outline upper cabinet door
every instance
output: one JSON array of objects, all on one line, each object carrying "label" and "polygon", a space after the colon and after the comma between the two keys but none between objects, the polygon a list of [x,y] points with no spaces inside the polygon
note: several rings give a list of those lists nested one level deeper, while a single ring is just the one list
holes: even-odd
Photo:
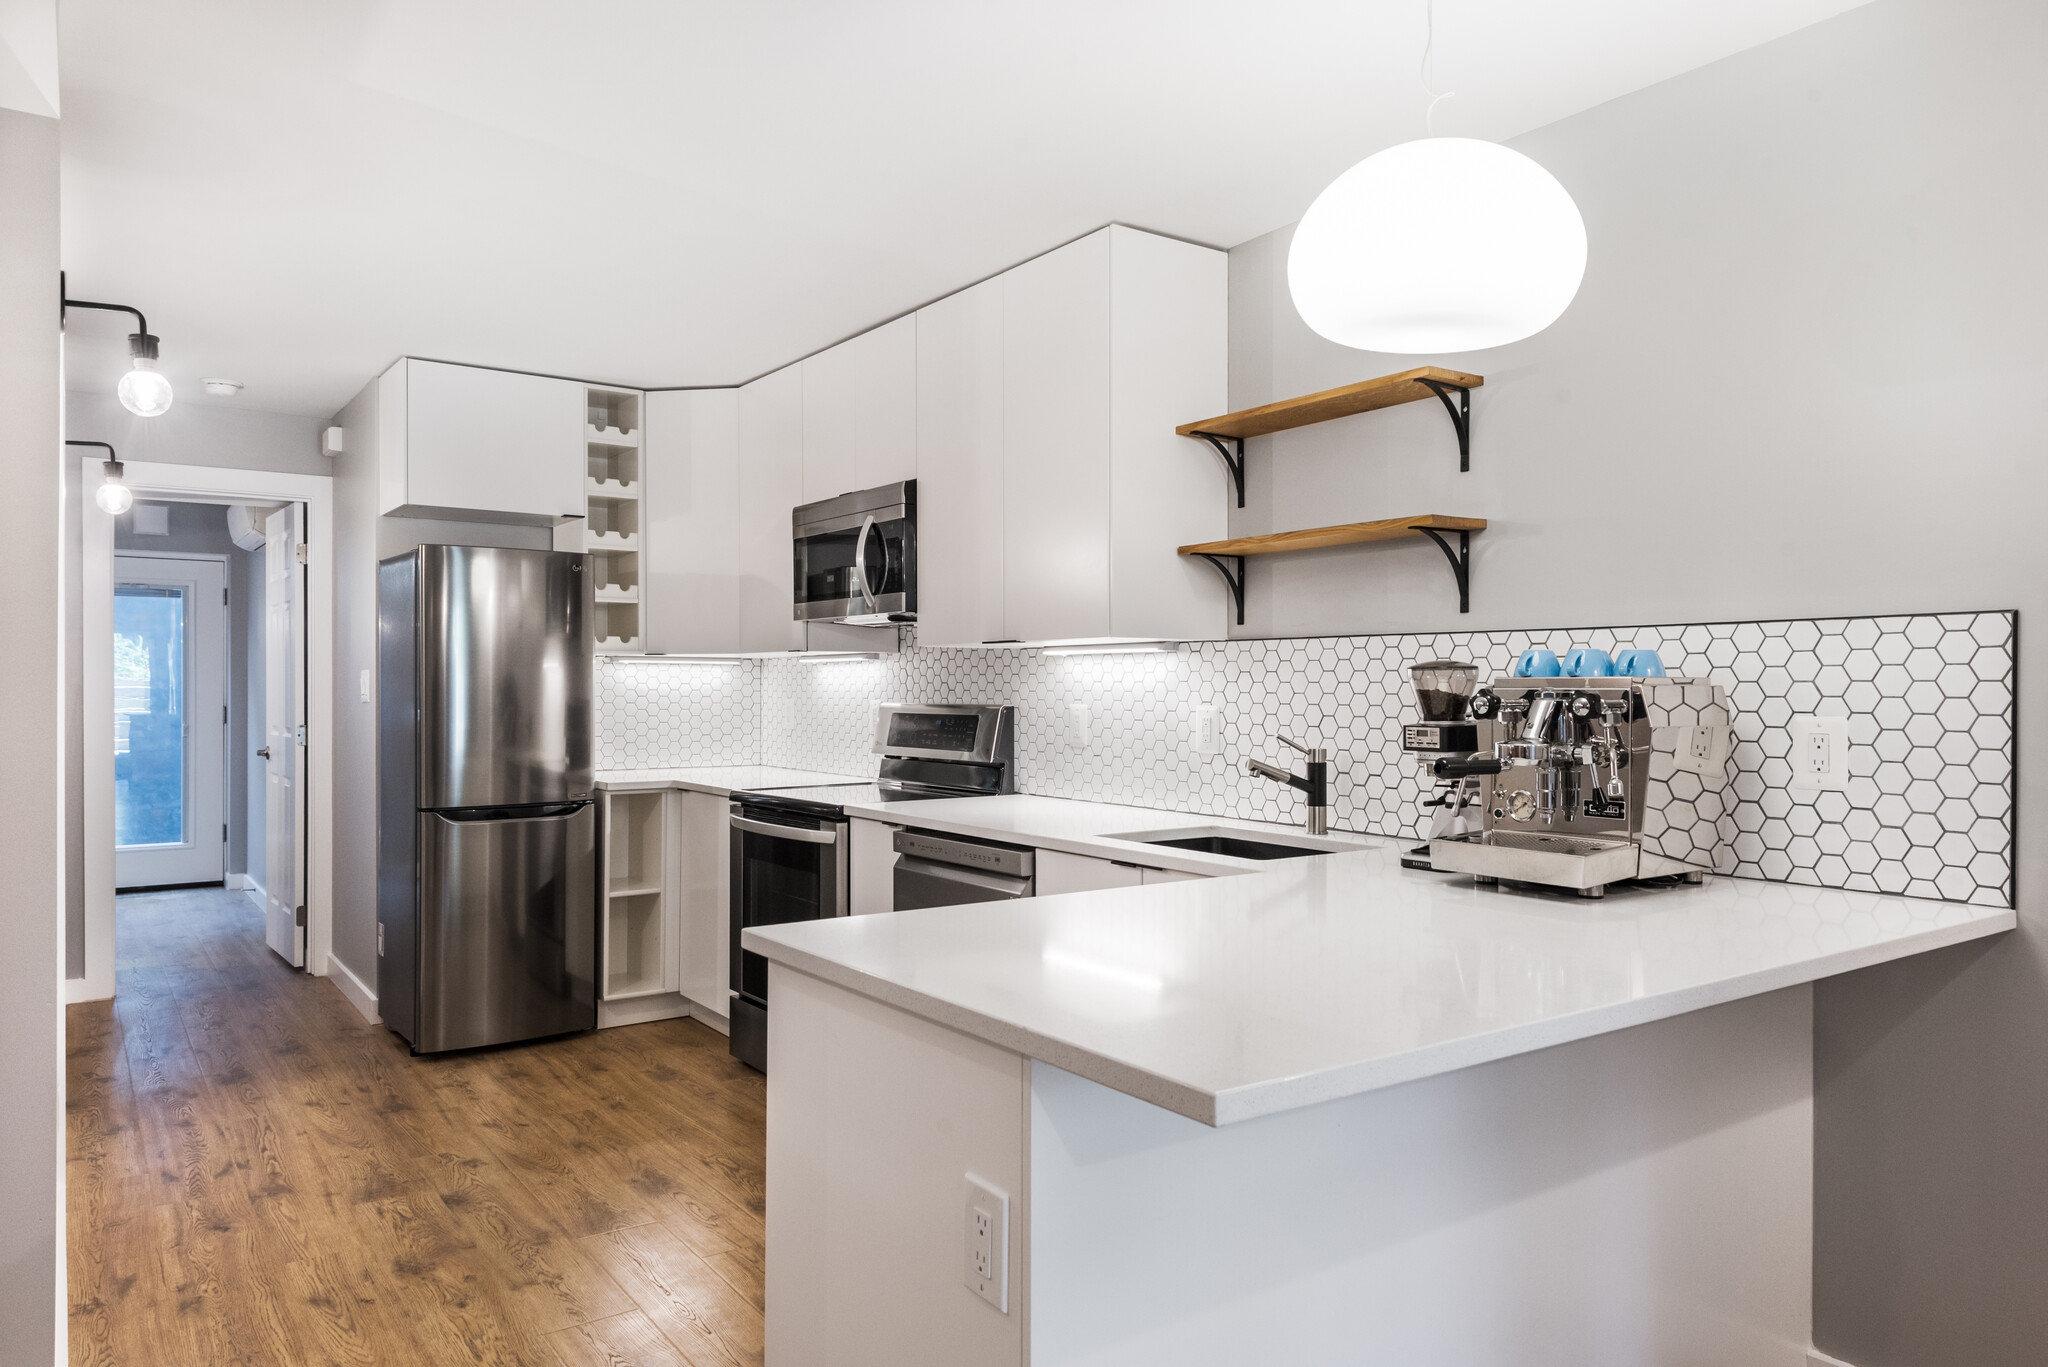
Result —
[{"label": "upper cabinet door", "polygon": [[1110,234],[1103,229],[1002,275],[1005,485],[1006,626],[1008,636],[1028,641],[1097,637],[1110,634],[1110,405],[1111,383]]},{"label": "upper cabinet door", "polygon": [[739,507],[739,390],[652,391],[644,396],[642,571],[645,650],[660,653],[726,652],[739,650],[739,535],[734,514]]},{"label": "upper cabinet door", "polygon": [[917,477],[917,349],[915,315],[873,329],[803,361],[803,465],[802,502],[808,503]]},{"label": "upper cabinet door", "polygon": [[405,512],[426,516],[485,517],[547,525],[584,514],[583,469],[584,386],[577,382],[475,367],[407,359],[405,393]]},{"label": "upper cabinet door", "polygon": [[917,449],[918,471],[919,643],[927,645],[970,645],[1009,638],[1005,617],[1005,535],[1003,357],[1003,280],[997,277],[941,300],[917,312]]},{"label": "upper cabinet door", "polygon": [[737,552],[740,650],[777,651],[803,648],[805,635],[794,618],[793,510],[804,501],[803,366],[792,365],[740,388],[738,402],[739,443]]}]

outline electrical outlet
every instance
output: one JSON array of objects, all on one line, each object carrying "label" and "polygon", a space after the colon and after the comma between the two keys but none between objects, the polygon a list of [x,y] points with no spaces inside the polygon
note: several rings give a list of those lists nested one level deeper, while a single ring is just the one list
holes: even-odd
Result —
[{"label": "electrical outlet", "polygon": [[964,1285],[1000,1311],[1007,1314],[1007,1283],[1008,1199],[1006,1195],[969,1173],[966,1177]]},{"label": "electrical outlet", "polygon": [[1201,756],[1214,756],[1223,753],[1223,730],[1221,709],[1212,705],[1202,705],[1193,709],[1191,717],[1192,747],[1194,753]]},{"label": "electrical outlet", "polygon": [[1847,791],[1849,776],[1849,722],[1846,717],[1794,716],[1787,725],[1791,740],[1789,759],[1793,773],[1790,787],[1799,791]]},{"label": "electrical outlet", "polygon": [[1069,704],[1067,711],[1067,737],[1069,748],[1084,751],[1090,748],[1092,739],[1091,710],[1089,705],[1084,703]]},{"label": "electrical outlet", "polygon": [[1718,777],[1724,769],[1727,758],[1726,730],[1705,726],[1675,727],[1673,764],[1676,769],[1704,776]]}]

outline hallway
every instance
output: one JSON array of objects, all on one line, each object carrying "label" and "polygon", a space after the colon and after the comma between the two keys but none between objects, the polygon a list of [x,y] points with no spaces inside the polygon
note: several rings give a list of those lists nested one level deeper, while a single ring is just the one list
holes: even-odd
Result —
[{"label": "hallway", "polygon": [[656,1364],[728,1367],[761,1362],[765,1080],[728,1058],[724,1038],[694,1021],[668,1021],[444,1058],[417,1059],[384,1027],[366,1025],[331,983],[291,971],[264,948],[262,914],[244,894],[211,889],[123,896],[118,907],[118,998],[68,1007],[67,1111],[71,1362],[113,1365],[520,1363],[543,1367]]}]

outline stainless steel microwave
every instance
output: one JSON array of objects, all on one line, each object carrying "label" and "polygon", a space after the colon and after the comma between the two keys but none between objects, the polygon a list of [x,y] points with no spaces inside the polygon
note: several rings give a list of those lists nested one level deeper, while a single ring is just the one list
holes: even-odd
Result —
[{"label": "stainless steel microwave", "polygon": [[875,627],[916,621],[916,482],[912,480],[849,494],[796,508],[793,514],[794,552],[794,619]]}]

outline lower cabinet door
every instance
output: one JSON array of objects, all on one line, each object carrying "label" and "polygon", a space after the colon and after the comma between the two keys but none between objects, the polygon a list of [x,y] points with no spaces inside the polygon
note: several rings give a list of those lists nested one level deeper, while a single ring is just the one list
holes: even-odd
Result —
[{"label": "lower cabinet door", "polygon": [[894,870],[896,857],[893,845],[894,833],[901,827],[878,821],[854,819],[850,822],[850,915],[864,915],[894,910]]},{"label": "lower cabinet door", "polygon": [[680,909],[681,991],[686,998],[724,1019],[730,1015],[728,996],[730,915],[729,884],[730,845],[729,802],[724,796],[686,791],[674,794],[679,803],[677,892]]},{"label": "lower cabinet door", "polygon": [[1151,868],[1142,869],[1142,881],[1144,885],[1182,881],[1199,880],[1209,876],[1201,874],[1183,871]]},{"label": "lower cabinet door", "polygon": [[1095,857],[1076,855],[1060,851],[1039,849],[1036,863],[1036,893],[1040,896],[1141,885],[1144,871],[1140,866]]}]

